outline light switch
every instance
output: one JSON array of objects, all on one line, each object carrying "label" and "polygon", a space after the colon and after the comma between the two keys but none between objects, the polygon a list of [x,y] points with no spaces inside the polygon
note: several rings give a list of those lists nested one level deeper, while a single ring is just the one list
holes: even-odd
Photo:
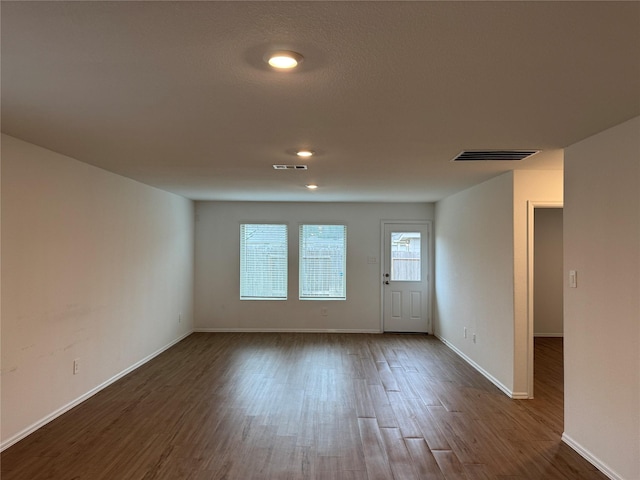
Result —
[{"label": "light switch", "polygon": [[577,271],[575,270],[570,270],[569,273],[569,287],[572,288],[577,288]]}]

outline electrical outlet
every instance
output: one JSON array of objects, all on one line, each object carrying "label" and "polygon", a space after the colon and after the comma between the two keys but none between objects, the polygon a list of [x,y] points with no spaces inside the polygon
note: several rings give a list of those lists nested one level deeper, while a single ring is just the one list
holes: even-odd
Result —
[{"label": "electrical outlet", "polygon": [[476,342],[476,336],[475,332],[472,336],[472,340],[475,345]]},{"label": "electrical outlet", "polygon": [[464,331],[463,332],[464,338],[467,338],[467,327],[464,327]]},{"label": "electrical outlet", "polygon": [[73,364],[73,375],[77,375],[79,373],[80,361],[79,359],[74,359]]}]

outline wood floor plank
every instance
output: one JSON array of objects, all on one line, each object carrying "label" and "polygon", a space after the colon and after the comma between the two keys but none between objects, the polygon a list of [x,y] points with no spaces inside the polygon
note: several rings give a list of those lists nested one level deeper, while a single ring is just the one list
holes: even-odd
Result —
[{"label": "wood floor plank", "polygon": [[440,450],[438,451],[432,451],[434,457],[444,475],[446,480],[469,480],[465,473],[463,465],[453,451]]},{"label": "wood floor plank", "polygon": [[359,418],[375,418],[375,411],[369,392],[366,380],[354,379],[353,384],[355,401],[356,413]]},{"label": "wood floor plank", "polygon": [[413,413],[407,403],[411,398],[406,399],[402,394],[403,393],[390,391],[386,393],[403,438],[418,438],[422,437],[422,433],[419,427],[413,417]]},{"label": "wood floor plank", "polygon": [[399,428],[385,428],[380,430],[391,469],[395,478],[400,479],[412,480],[418,478],[410,455],[401,432]]},{"label": "wood floor plank", "polygon": [[442,480],[445,478],[432,452],[424,439],[418,438],[409,438],[404,440],[413,462],[415,468],[418,474],[418,478],[433,480]]},{"label": "wood floor plank", "polygon": [[485,454],[481,444],[477,444],[473,438],[466,438],[464,435],[460,436],[457,432],[456,423],[460,422],[459,418],[455,417],[457,412],[449,412],[443,407],[427,407],[436,424],[445,437],[447,442],[451,447],[451,449],[460,460],[465,463],[483,463]]},{"label": "wood floor plank", "polygon": [[385,390],[388,391],[399,391],[399,388],[395,378],[387,362],[385,361],[376,361],[376,367],[378,371],[378,375]]},{"label": "wood floor plank", "polygon": [[406,373],[407,382],[412,386],[414,392],[416,392],[418,398],[426,405],[442,405],[430,385],[428,378],[418,372],[410,371]]},{"label": "wood floor plank", "polygon": [[434,337],[423,335],[296,333],[196,333],[1,453],[0,472],[2,480],[308,480],[437,479],[606,480],[604,475],[561,441],[563,406],[562,339],[536,339],[535,400],[511,400]]},{"label": "wood floor plank", "polygon": [[371,399],[375,413],[375,417],[380,428],[394,428],[399,426],[394,412],[390,404],[387,394],[381,385],[369,385],[369,395]]},{"label": "wood floor plank", "polygon": [[494,476],[490,473],[488,467],[483,464],[464,464],[463,467],[465,474],[469,480],[492,480]]},{"label": "wood floor plank", "polygon": [[368,385],[380,385],[381,381],[378,372],[377,366],[375,361],[371,355],[366,355],[361,357],[361,361],[364,375]]},{"label": "wood floor plank", "polygon": [[384,446],[379,427],[375,419],[367,418],[358,419],[367,473],[370,480],[387,480],[393,477],[389,461],[388,455]]},{"label": "wood floor plank", "polygon": [[445,436],[434,420],[426,405],[421,404],[419,401],[408,399],[407,404],[408,402],[412,416],[421,432],[423,438],[431,450],[450,450],[451,447]]}]

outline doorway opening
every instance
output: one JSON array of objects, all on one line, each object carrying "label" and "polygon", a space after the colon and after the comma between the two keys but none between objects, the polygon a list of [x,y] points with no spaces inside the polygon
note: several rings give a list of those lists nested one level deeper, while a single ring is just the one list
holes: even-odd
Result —
[{"label": "doorway opening", "polygon": [[563,204],[559,202],[537,202],[529,201],[528,228],[528,388],[529,398],[534,398],[535,389],[542,389],[545,395],[552,393],[554,398],[562,404],[563,396],[563,296]]}]

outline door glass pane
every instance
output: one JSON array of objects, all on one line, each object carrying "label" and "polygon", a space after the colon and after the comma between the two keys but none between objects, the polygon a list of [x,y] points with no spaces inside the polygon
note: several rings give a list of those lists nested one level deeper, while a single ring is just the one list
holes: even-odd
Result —
[{"label": "door glass pane", "polygon": [[391,281],[421,281],[421,232],[391,232]]}]

